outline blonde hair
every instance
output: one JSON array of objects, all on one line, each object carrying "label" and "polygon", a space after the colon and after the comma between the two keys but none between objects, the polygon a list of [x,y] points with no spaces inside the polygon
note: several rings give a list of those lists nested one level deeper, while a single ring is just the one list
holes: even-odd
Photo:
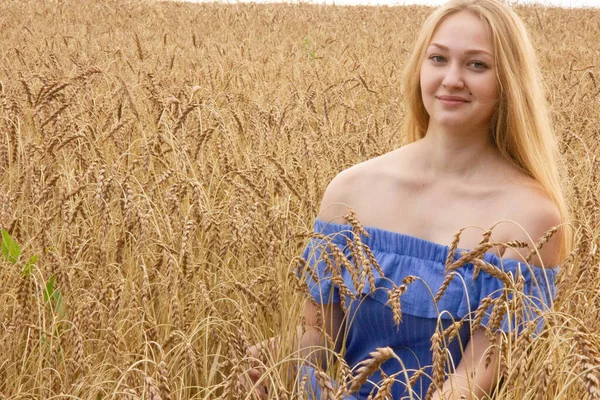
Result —
[{"label": "blonde hair", "polygon": [[564,224],[559,231],[561,238],[560,259],[564,258],[572,246],[572,231],[567,223],[569,219],[568,210],[562,188],[557,162],[558,148],[549,117],[542,82],[541,74],[530,38],[522,21],[510,7],[496,0],[453,0],[435,10],[425,22],[415,44],[415,48],[406,65],[404,77],[404,100],[406,112],[406,126],[407,142],[413,142],[424,137],[429,123],[429,116],[424,106],[420,86],[420,71],[425,52],[437,28],[446,17],[459,12],[469,12],[478,17],[490,30],[493,42],[495,66],[499,90],[499,98],[492,120],[491,134],[493,142],[503,156],[522,171],[536,180],[544,189],[557,206]]}]

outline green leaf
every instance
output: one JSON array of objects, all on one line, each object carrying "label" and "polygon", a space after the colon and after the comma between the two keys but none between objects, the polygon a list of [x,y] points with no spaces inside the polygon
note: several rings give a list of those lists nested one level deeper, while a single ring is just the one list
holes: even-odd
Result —
[{"label": "green leaf", "polygon": [[18,261],[18,259],[21,254],[21,249],[18,244],[9,234],[5,229],[1,229],[2,241],[1,245],[2,249],[2,253],[5,259],[14,264]]},{"label": "green leaf", "polygon": [[52,297],[53,301],[54,310],[60,317],[64,317],[66,314],[64,308],[62,295],[59,290],[55,290]]},{"label": "green leaf", "polygon": [[38,259],[38,255],[34,255],[27,261],[22,271],[23,276],[26,277],[30,276],[33,270],[33,268]]},{"label": "green leaf", "polygon": [[46,284],[46,287],[44,291],[44,302],[51,302],[52,307],[59,317],[64,317],[66,314],[63,303],[63,299],[62,295],[58,289],[55,289],[55,275],[52,275]]},{"label": "green leaf", "polygon": [[54,295],[54,289],[55,275],[52,275],[46,284],[46,287],[44,291],[44,302],[48,302]]}]

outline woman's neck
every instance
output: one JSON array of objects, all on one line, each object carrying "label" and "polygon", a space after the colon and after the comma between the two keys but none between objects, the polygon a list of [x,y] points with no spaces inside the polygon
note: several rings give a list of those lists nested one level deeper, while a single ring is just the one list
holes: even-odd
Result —
[{"label": "woman's neck", "polygon": [[451,131],[447,129],[433,129],[429,128],[423,139],[419,140],[422,159],[422,166],[426,174],[433,178],[438,177],[451,177],[459,179],[475,178],[490,170],[491,165],[497,166],[497,162],[501,157],[494,145],[489,134],[482,130],[462,131]]}]

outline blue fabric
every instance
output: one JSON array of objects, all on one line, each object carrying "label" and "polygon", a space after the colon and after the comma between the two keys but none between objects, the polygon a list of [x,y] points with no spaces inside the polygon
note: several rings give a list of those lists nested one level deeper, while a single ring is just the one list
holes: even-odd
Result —
[{"label": "blue fabric", "polygon": [[[354,368],[378,347],[390,346],[403,362],[403,366],[394,358],[383,364],[382,369],[387,375],[402,371],[392,389],[392,398],[399,399],[410,394],[406,386],[406,378],[422,367],[426,367],[425,373],[412,389],[414,398],[423,398],[430,383],[432,359],[431,338],[440,323],[445,329],[455,321],[471,317],[483,299],[489,296],[495,298],[501,295],[504,285],[500,280],[481,270],[474,278],[475,267],[470,263],[458,268],[447,290],[436,304],[433,299],[446,277],[445,263],[450,247],[411,236],[371,227],[365,227],[368,237],[361,235],[360,240],[369,247],[381,267],[383,276],[373,267],[374,291],[367,278],[362,282],[355,282],[347,269],[341,268],[341,278],[353,297],[346,295],[346,348],[344,357],[350,368]],[[504,317],[500,329],[506,332],[521,330],[525,321],[538,321],[537,330],[541,329],[543,323],[537,319],[540,310],[548,310],[556,293],[555,280],[558,269],[533,267],[521,261],[501,258],[492,253],[486,253],[481,259],[514,277],[522,275],[525,283],[524,292],[528,297],[521,325],[516,325],[515,318]],[[303,273],[311,295],[319,304],[340,303],[340,288],[333,284],[331,266],[337,269],[333,252],[322,238],[312,238],[302,256],[310,270]],[[354,238],[351,226],[324,222],[317,218],[314,227],[314,232],[325,236],[330,243],[338,247],[345,258],[355,265],[348,241]],[[402,321],[398,327],[394,324],[392,311],[388,303],[388,291],[411,275],[417,278],[400,298]],[[456,367],[461,360],[461,348],[466,347],[470,337],[470,325],[467,321],[462,327],[457,338],[447,345],[449,362]],[[378,370],[357,393],[347,399],[366,399],[382,376]],[[306,366],[301,369],[301,374],[308,374],[310,390],[314,391],[316,399],[321,397],[311,368]],[[490,315],[488,311],[482,322],[482,326],[488,326]],[[457,250],[453,260],[459,259],[462,250]],[[327,256],[332,262],[325,262]]]}]

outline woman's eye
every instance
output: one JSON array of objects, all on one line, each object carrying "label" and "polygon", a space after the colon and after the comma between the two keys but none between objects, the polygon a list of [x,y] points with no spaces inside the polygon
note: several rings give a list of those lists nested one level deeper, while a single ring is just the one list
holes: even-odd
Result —
[{"label": "woman's eye", "polygon": [[430,57],[430,58],[433,62],[438,63],[444,62],[445,60],[445,58],[441,56],[435,55],[431,56]]},{"label": "woman's eye", "polygon": [[477,61],[474,61],[470,63],[474,68],[479,69],[487,69],[487,65],[485,63]]}]

